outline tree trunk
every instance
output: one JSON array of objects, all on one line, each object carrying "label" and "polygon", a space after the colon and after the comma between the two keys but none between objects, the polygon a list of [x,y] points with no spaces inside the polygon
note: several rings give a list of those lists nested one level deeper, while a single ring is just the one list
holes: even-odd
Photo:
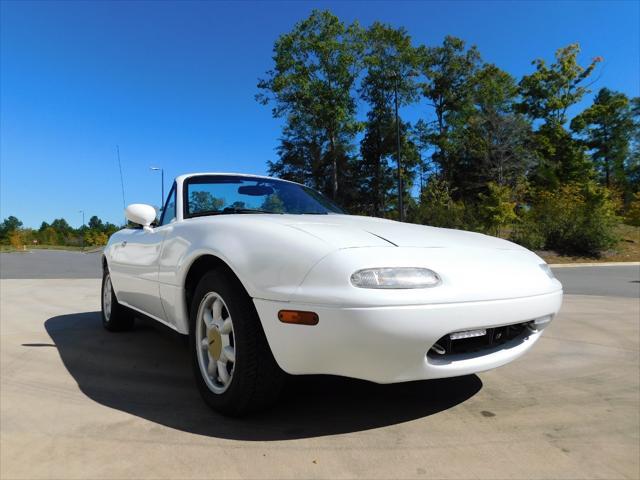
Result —
[{"label": "tree trunk", "polygon": [[438,129],[438,145],[437,145],[440,156],[440,166],[443,171],[443,177],[448,181],[450,181],[450,169],[448,163],[446,158],[445,160],[445,153],[442,147],[442,143],[445,130],[444,121],[444,106],[443,101],[444,100],[440,99],[436,102],[436,106],[435,110],[437,119]]},{"label": "tree trunk", "polygon": [[609,151],[608,146],[611,141],[605,127],[605,139],[606,139],[604,151],[604,156],[605,178],[605,184],[608,189],[610,186],[610,168]]},{"label": "tree trunk", "polygon": [[338,180],[337,161],[335,149],[335,140],[332,132],[329,137],[330,137],[330,144],[332,164],[332,199],[335,200],[337,199],[338,187]]},{"label": "tree trunk", "polygon": [[375,169],[374,192],[374,216],[381,217],[381,194],[380,190],[381,176],[381,148],[380,129],[380,125],[378,122],[376,129],[376,162]]}]

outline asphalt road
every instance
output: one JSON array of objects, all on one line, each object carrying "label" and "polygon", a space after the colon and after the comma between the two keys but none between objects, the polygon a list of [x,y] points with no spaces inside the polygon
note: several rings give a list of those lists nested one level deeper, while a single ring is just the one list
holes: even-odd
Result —
[{"label": "asphalt road", "polygon": [[[640,478],[640,299],[628,294],[638,278],[637,267],[599,267],[594,274],[580,274],[581,268],[556,270],[567,291],[563,309],[531,352],[511,364],[489,372],[459,378],[384,386],[340,378],[320,376],[292,378],[276,408],[250,418],[232,421],[207,409],[196,392],[189,366],[188,353],[180,339],[151,324],[141,321],[131,333],[109,334],[99,324],[99,279],[1,279],[0,289],[0,478],[480,478]],[[73,253],[72,264],[100,257]],[[603,282],[609,284],[610,296],[597,295]],[[5,253],[0,268],[5,269]]]},{"label": "asphalt road", "polygon": [[553,269],[555,275],[563,285],[565,294],[612,296],[632,298],[640,298],[640,265],[625,265],[623,266],[589,267],[585,266],[575,267],[562,267]]},{"label": "asphalt road", "polygon": [[85,253],[74,251],[52,250],[33,250],[24,252],[0,253],[0,278],[7,279],[86,278],[100,278],[102,273],[100,264],[101,252]]}]

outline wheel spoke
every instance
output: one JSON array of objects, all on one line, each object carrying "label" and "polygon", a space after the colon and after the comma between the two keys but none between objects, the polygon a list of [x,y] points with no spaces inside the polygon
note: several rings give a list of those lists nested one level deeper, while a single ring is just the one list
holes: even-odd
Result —
[{"label": "wheel spoke", "polygon": [[201,348],[203,349],[207,349],[209,345],[208,340],[208,338],[203,338],[201,341]]},{"label": "wheel spoke", "polygon": [[226,364],[222,361],[218,361],[217,364],[218,370],[218,374],[220,378],[222,384],[225,385],[227,384],[230,378],[226,368]]},{"label": "wheel spoke", "polygon": [[212,306],[212,311],[213,321],[214,321],[216,325],[220,325],[222,322],[222,311],[223,305],[222,301],[218,298],[216,298]]},{"label": "wheel spoke", "polygon": [[220,330],[221,333],[227,335],[232,332],[232,322],[231,317],[227,317],[229,318],[225,319]]},{"label": "wheel spoke", "polygon": [[211,313],[208,309],[204,311],[203,316],[203,320],[205,324],[206,329],[208,330],[213,327],[214,321]]},{"label": "wheel spoke", "polygon": [[212,358],[210,354],[208,354],[209,361],[207,367],[207,373],[213,378],[215,378],[217,368],[217,364],[215,360]]},{"label": "wheel spoke", "polygon": [[235,363],[235,352],[234,348],[230,345],[224,347],[222,351],[227,360]]}]

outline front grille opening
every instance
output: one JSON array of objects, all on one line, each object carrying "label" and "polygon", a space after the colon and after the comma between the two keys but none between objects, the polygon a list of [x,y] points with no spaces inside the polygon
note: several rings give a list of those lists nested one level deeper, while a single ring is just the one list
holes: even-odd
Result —
[{"label": "front grille opening", "polygon": [[529,331],[526,323],[520,323],[511,325],[482,329],[486,331],[484,335],[467,338],[452,339],[450,333],[440,338],[427,354],[428,358],[443,359],[453,355],[481,352],[504,344],[512,340],[523,336]]}]

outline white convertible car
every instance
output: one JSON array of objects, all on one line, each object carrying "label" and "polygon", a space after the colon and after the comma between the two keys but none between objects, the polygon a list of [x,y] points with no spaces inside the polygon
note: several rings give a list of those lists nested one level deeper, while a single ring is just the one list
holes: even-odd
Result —
[{"label": "white convertible car", "polygon": [[235,174],[203,173],[183,175],[175,180],[158,221],[152,206],[135,204],[126,209],[127,219],[141,227],[121,230],[110,238],[103,258],[102,311],[104,327],[111,331],[130,329],[136,312],[152,318],[188,336],[196,382],[206,402],[221,413],[236,415],[265,406],[277,396],[285,374],[331,374],[387,383],[465,375],[504,365],[528,351],[560,309],[563,289],[543,260],[530,251],[507,241],[476,233],[429,227],[375,218],[347,215],[316,191],[296,183],[266,177]]}]

